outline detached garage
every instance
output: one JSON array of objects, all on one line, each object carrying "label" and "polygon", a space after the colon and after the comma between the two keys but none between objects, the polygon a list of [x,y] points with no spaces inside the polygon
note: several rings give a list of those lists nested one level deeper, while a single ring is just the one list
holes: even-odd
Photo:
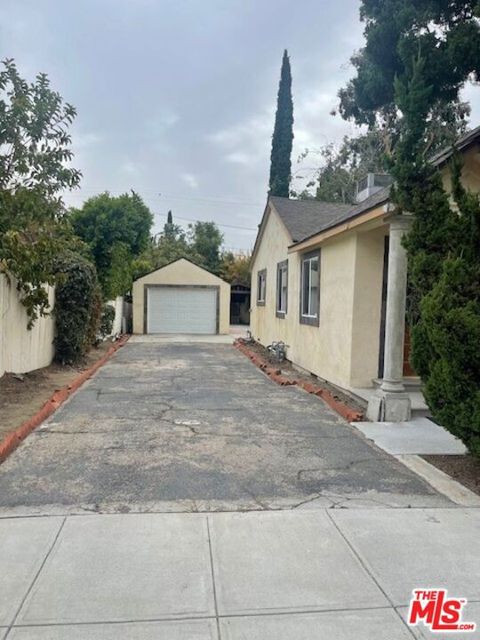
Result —
[{"label": "detached garage", "polygon": [[230,284],[186,259],[182,258],[136,280],[133,285],[133,333],[138,334],[146,333],[151,334],[172,333],[195,334],[229,334],[230,298]]}]

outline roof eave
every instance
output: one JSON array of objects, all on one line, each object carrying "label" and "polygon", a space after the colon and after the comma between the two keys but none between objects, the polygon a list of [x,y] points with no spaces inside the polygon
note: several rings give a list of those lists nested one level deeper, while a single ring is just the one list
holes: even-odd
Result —
[{"label": "roof eave", "polygon": [[391,205],[390,199],[386,198],[385,200],[373,206],[366,209],[351,217],[338,222],[326,227],[320,231],[307,237],[296,243],[289,245],[288,249],[289,253],[300,251],[312,244],[320,243],[326,239],[343,233],[365,222],[367,220],[358,220],[361,218],[383,218],[387,213],[391,213],[390,209]]},{"label": "roof eave", "polygon": [[461,139],[449,148],[441,151],[432,158],[431,161],[433,165],[439,168],[445,165],[455,152],[456,151],[464,152],[471,147],[480,145],[480,127],[476,127],[470,134],[466,134],[463,140]]},{"label": "roof eave", "polygon": [[280,216],[269,196],[268,196],[264,211],[261,222],[258,227],[258,231],[251,257],[251,266],[254,263],[263,235],[267,222],[269,210],[273,210],[284,228],[287,235],[292,241],[293,239],[289,231]]}]

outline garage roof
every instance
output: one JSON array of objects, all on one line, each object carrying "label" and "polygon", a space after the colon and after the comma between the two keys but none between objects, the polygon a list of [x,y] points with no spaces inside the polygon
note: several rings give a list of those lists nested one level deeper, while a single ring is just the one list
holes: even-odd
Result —
[{"label": "garage roof", "polygon": [[212,271],[194,262],[188,258],[184,257],[180,257],[166,264],[151,270],[143,274],[134,281],[135,282],[151,274],[164,269],[176,263],[181,261],[185,261],[197,268],[204,271],[217,278],[223,282],[227,282],[221,278],[216,274]]}]

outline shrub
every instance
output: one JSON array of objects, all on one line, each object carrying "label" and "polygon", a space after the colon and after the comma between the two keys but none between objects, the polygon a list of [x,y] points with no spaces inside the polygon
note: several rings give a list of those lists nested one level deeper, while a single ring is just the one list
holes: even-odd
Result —
[{"label": "shrub", "polygon": [[[450,431],[462,440],[472,453],[480,455],[480,267],[460,257],[444,261],[442,276],[439,281],[423,299],[421,303],[421,319],[416,328],[420,339],[422,332],[425,338],[423,349],[427,346],[433,356],[422,358],[423,351],[417,350],[417,360],[423,363],[423,376],[425,383],[425,396],[435,418]],[[418,338],[417,345],[422,341]]]},{"label": "shrub", "polygon": [[100,284],[97,282],[92,295],[92,304],[86,340],[87,344],[87,350],[91,345],[98,346],[98,337],[101,320],[102,306],[102,293]]},{"label": "shrub", "polygon": [[102,338],[109,337],[112,333],[113,325],[115,317],[115,309],[112,305],[106,304],[103,307],[100,322],[99,332]]},{"label": "shrub", "polygon": [[435,419],[447,429],[462,440],[471,452],[480,457],[480,201],[478,196],[465,190],[460,182],[461,166],[456,160],[452,166],[453,190],[456,208],[452,207],[448,197],[439,184],[429,193],[425,193],[422,201],[423,209],[418,208],[412,230],[406,242],[409,251],[411,283],[417,295],[418,309],[412,323],[413,365],[423,380],[425,397]]},{"label": "shrub", "polygon": [[56,320],[56,336],[55,340],[56,360],[62,363],[70,363],[79,362],[93,343],[98,329],[101,303],[100,291],[94,265],[83,257],[71,251],[67,251],[56,260],[56,270],[59,282],[56,288],[55,316]]}]

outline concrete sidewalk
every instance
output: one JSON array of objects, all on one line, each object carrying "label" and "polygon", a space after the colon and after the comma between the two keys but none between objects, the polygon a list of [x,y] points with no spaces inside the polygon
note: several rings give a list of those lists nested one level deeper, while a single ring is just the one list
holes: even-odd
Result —
[{"label": "concrete sidewalk", "polygon": [[[243,640],[324,640],[401,640],[431,637],[420,626],[414,635],[404,622],[412,588],[447,587],[451,595],[469,599],[463,620],[480,623],[480,509],[327,509],[323,510],[206,514],[134,514],[1,518],[0,528],[0,638],[11,640]],[[462,635],[474,640],[479,632]]]}]

